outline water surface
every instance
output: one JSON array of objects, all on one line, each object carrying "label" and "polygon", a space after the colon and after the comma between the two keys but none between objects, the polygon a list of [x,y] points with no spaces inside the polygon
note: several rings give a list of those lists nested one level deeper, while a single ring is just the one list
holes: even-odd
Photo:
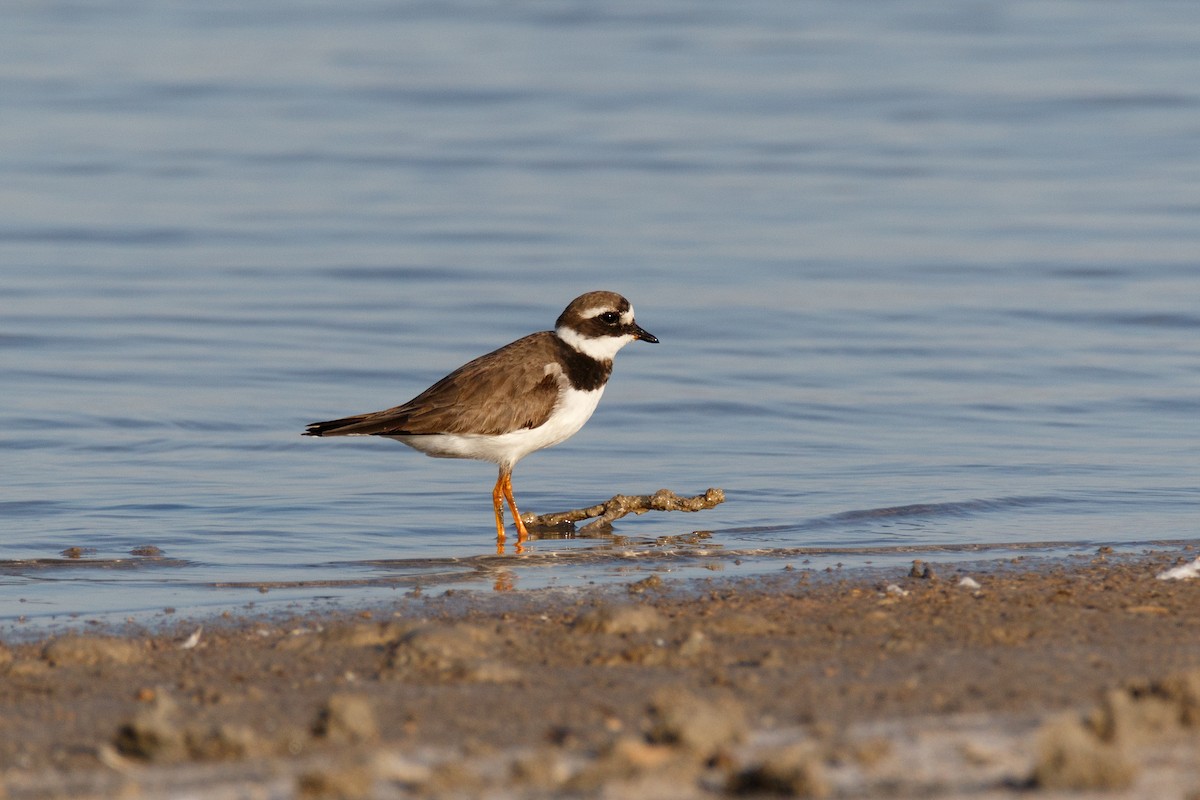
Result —
[{"label": "water surface", "polygon": [[[1200,536],[1200,261],[1200,8],[1188,3],[847,3],[638,4],[609,0],[592,4],[214,3],[15,4],[0,11],[4,121],[0,132],[0,363],[3,367],[0,616],[6,626],[281,602],[371,601],[390,592],[453,586],[525,588],[644,577],[864,564],[1142,546]],[[626,348],[595,418],[573,440],[521,462],[514,485],[525,509],[564,510],[620,494],[725,488],[727,503],[698,515],[652,514],[619,522],[616,539],[548,539],[497,559],[490,513],[491,465],[429,459],[388,441],[301,439],[304,423],[399,404],[465,360],[551,323],[574,295],[599,287],[623,292],[662,345]],[[162,557],[129,555],[149,545]]]}]

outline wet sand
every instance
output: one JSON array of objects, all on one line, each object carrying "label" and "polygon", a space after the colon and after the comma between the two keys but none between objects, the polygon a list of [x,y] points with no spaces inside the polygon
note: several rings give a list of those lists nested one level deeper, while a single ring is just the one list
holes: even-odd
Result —
[{"label": "wet sand", "polygon": [[448,593],[435,597],[412,596],[357,614],[225,618],[168,630],[70,635],[0,646],[0,798],[81,797],[698,797],[726,796],[933,797],[1075,796],[1076,789],[1100,789],[1109,797],[1200,797],[1200,580],[1157,581],[1156,573],[1197,554],[1186,547],[1126,558],[1098,552],[1093,558],[860,573],[850,577],[788,569],[764,578],[674,584],[654,577],[610,589]]}]

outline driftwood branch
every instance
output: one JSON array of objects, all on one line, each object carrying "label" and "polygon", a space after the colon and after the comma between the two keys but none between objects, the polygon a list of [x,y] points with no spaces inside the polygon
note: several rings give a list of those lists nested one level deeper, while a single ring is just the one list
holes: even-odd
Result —
[{"label": "driftwood branch", "polygon": [[522,515],[522,520],[529,526],[552,528],[572,527],[575,523],[585,519],[596,518],[583,527],[584,531],[597,529],[608,525],[613,521],[629,514],[642,514],[648,511],[677,511],[694,512],[714,507],[725,500],[724,491],[719,488],[710,488],[705,493],[691,497],[681,497],[668,489],[661,489],[653,494],[631,496],[617,495],[604,502],[589,507],[562,512],[537,515],[531,513]]}]

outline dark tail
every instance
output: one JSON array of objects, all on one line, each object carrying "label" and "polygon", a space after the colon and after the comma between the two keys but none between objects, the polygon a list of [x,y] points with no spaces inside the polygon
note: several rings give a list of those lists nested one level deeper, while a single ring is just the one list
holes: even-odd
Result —
[{"label": "dark tail", "polygon": [[366,415],[357,415],[335,420],[312,423],[308,425],[302,435],[307,436],[325,436],[348,435],[361,432],[353,428],[364,421]]}]

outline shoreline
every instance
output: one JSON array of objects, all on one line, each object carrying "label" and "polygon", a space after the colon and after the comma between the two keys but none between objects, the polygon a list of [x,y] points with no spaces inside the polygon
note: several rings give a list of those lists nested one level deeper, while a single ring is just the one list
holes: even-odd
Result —
[{"label": "shoreline", "polygon": [[[937,569],[992,572],[1013,565],[1020,569],[1045,569],[1102,553],[1117,557],[1169,550],[1189,551],[1200,543],[1194,539],[1119,542],[1075,541],[987,542],[955,545],[815,546],[764,549],[707,544],[707,532],[700,531],[658,542],[653,548],[613,552],[570,550],[526,553],[518,558],[489,554],[441,559],[379,559],[341,564],[342,568],[377,570],[377,574],[354,577],[289,578],[249,580],[181,581],[186,595],[177,596],[171,569],[188,563],[163,555],[100,559],[74,557],[0,560],[0,568],[21,574],[31,569],[54,577],[60,570],[135,569],[144,582],[127,586],[46,581],[60,592],[61,608],[47,609],[44,596],[10,598],[0,616],[0,641],[20,642],[84,631],[134,635],[169,630],[175,625],[207,625],[225,617],[268,617],[298,613],[331,614],[395,608],[390,601],[399,596],[497,592],[493,600],[509,593],[595,591],[620,586],[654,574],[678,588],[715,582],[764,580],[781,571],[803,572],[815,578],[870,580],[877,575],[891,575],[920,558]],[[88,585],[106,592],[96,609],[96,597],[75,596]],[[123,599],[113,603],[114,591]],[[136,596],[140,605],[127,603]]]},{"label": "shoreline", "polygon": [[721,577],[672,583],[652,575],[621,585],[492,593],[451,590],[437,596],[402,597],[368,610],[231,616],[203,624],[182,620],[162,628],[60,635],[0,645],[0,798],[166,796],[233,797],[260,790],[270,797],[579,796],[717,797],[732,793],[878,797],[1007,796],[1036,786],[1040,797],[1075,788],[1102,788],[1132,797],[1200,789],[1200,581],[1160,581],[1155,574],[1196,554],[1188,547],[1132,555],[1108,553],[1047,563],[932,564],[930,570],[880,567],[845,575],[796,569],[753,578]]}]

